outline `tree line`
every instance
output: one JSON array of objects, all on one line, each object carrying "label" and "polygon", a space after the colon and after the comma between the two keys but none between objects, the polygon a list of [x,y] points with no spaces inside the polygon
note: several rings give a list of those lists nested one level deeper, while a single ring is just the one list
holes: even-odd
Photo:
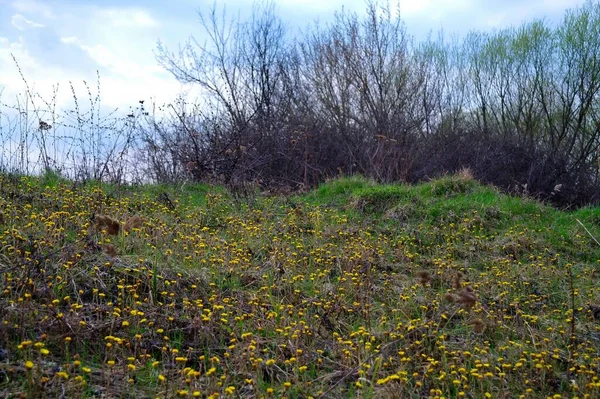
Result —
[{"label": "tree line", "polygon": [[203,91],[203,102],[172,107],[170,123],[155,126],[145,138],[157,162],[169,159],[170,168],[156,168],[157,179],[175,179],[179,173],[188,174],[197,180],[218,179],[226,183],[254,181],[267,186],[310,187],[331,176],[357,173],[383,181],[417,181],[468,167],[478,179],[511,190],[519,190],[563,204],[597,203],[599,191],[600,79],[600,3],[590,2],[566,12],[561,23],[552,26],[543,19],[492,32],[471,32],[461,40],[449,40],[442,34],[418,43],[409,36],[399,12],[393,12],[389,5],[369,2],[363,15],[341,10],[327,26],[313,26],[298,37],[291,34],[271,3],[258,3],[247,20],[228,19],[226,12],[213,7],[209,13],[200,13],[200,24],[209,39],[205,44],[191,38],[175,53],[159,43],[156,57],[179,81],[196,84]]},{"label": "tree line", "polygon": [[[386,4],[369,1],[361,15],[341,9],[327,25],[311,25],[298,34],[285,25],[273,3],[258,2],[247,19],[234,18],[216,5],[198,17],[206,42],[192,37],[174,51],[159,42],[156,49],[157,61],[180,81],[194,85],[202,94],[192,103],[183,97],[160,109],[143,104],[121,124],[123,147],[108,147],[103,158],[100,145],[72,157],[75,164],[82,159],[99,170],[92,173],[86,169],[83,175],[124,178],[123,165],[131,160],[147,181],[164,182],[183,180],[214,181],[232,186],[259,185],[264,188],[289,189],[309,188],[332,176],[359,174],[384,182],[417,182],[468,167],[477,179],[512,192],[524,193],[568,207],[600,202],[600,3],[591,1],[566,11],[562,21],[553,25],[542,19],[491,32],[472,32],[460,39],[449,39],[441,33],[416,42],[408,33],[399,11]],[[99,119],[92,130],[99,135],[105,123]],[[36,130],[50,138],[50,131]],[[52,165],[48,155],[43,165]]]}]

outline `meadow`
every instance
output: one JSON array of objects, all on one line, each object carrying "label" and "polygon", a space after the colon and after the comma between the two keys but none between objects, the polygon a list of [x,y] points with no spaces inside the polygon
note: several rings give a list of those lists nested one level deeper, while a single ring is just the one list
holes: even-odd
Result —
[{"label": "meadow", "polygon": [[600,398],[600,293],[598,281],[600,254],[600,207],[561,211],[529,198],[509,196],[479,183],[465,172],[416,185],[381,185],[360,177],[334,179],[309,192],[291,195],[251,192],[241,196],[220,187],[200,184],[176,185],[119,186],[97,183],[77,184],[50,174],[39,178],[0,174],[0,396],[7,398],[373,398]]}]

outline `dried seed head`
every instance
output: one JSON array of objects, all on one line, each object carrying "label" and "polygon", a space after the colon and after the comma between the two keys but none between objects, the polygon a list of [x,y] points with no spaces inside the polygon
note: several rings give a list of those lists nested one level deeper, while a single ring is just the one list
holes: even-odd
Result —
[{"label": "dried seed head", "polygon": [[486,326],[482,319],[478,318],[473,320],[469,323],[473,328],[474,332],[478,333],[482,333],[485,329]]},{"label": "dried seed head", "polygon": [[107,225],[107,221],[108,217],[100,215],[94,215],[94,222],[96,226],[96,228],[100,230],[101,229]]},{"label": "dried seed head", "polygon": [[120,230],[120,222],[114,219],[108,218],[108,222],[106,226],[107,234],[112,235],[118,235]]},{"label": "dried seed head", "polygon": [[112,235],[118,235],[120,228],[120,223],[119,221],[108,216],[96,215],[94,217],[94,222],[97,229],[100,230],[106,229],[107,234]]},{"label": "dried seed head", "polygon": [[459,289],[461,286],[461,280],[463,276],[463,275],[459,270],[454,277],[453,282],[453,288],[455,289]]},{"label": "dried seed head", "polygon": [[459,297],[458,302],[459,303],[468,308],[469,308],[473,307],[476,303],[477,302],[477,298],[473,291],[471,287],[466,287],[459,293]]},{"label": "dried seed head", "polygon": [[444,298],[447,302],[452,303],[453,303],[457,301],[457,299],[454,295],[450,293],[446,293],[445,295],[444,293]]},{"label": "dried seed head", "polygon": [[140,228],[143,224],[143,220],[140,216],[136,215],[131,217],[126,221],[126,222],[123,228],[125,230],[124,231],[128,232],[132,230],[134,228]]},{"label": "dried seed head", "polygon": [[420,283],[424,286],[431,281],[431,276],[429,272],[425,271],[420,271],[416,273]]},{"label": "dried seed head", "polygon": [[107,244],[103,246],[103,249],[105,253],[112,257],[116,257],[117,255],[116,249],[114,245],[110,244]]}]

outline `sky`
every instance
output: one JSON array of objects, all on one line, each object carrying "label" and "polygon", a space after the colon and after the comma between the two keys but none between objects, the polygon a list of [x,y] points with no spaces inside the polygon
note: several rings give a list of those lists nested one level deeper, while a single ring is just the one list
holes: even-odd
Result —
[{"label": "sky", "polygon": [[[215,0],[0,0],[0,103],[14,104],[19,93],[23,94],[25,87],[21,72],[31,89],[47,101],[51,100],[53,91],[58,85],[57,106],[67,108],[72,100],[71,83],[80,99],[87,97],[86,81],[95,96],[97,86],[97,73],[100,77],[100,97],[104,107],[126,111],[140,100],[154,99],[159,103],[170,102],[185,88],[157,63],[154,54],[158,39],[174,50],[191,36],[204,41],[198,19],[198,12],[207,12]],[[464,35],[471,30],[485,31],[502,28],[541,18],[553,23],[561,20],[566,9],[581,5],[585,0],[400,0],[400,12],[409,33],[419,39],[442,28],[446,34]],[[278,13],[291,29],[301,29],[317,21],[322,25],[332,20],[334,12],[343,9],[363,14],[365,7],[364,0],[274,0]],[[218,6],[225,5],[228,12],[247,16],[252,8],[253,0],[216,0]]]}]

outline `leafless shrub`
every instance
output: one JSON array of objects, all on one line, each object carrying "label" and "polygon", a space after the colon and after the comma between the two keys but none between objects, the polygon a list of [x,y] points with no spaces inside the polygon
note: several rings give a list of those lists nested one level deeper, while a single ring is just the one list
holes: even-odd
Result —
[{"label": "leafless shrub", "polygon": [[272,2],[258,2],[248,20],[234,18],[216,6],[200,16],[201,26],[210,39],[205,44],[191,38],[175,53],[158,42],[157,61],[182,82],[195,85],[201,90],[200,100],[192,103],[181,97],[164,106],[142,103],[124,119],[110,112],[102,116],[99,83],[94,93],[88,84],[85,110],[72,87],[75,109],[67,112],[55,110],[56,92],[47,103],[34,93],[24,77],[25,94],[17,98],[11,114],[0,111],[1,169],[31,173],[52,170],[85,180],[176,182],[211,181],[234,187],[249,183],[276,189],[304,189],[336,175],[362,174],[380,181],[418,181],[468,168],[476,179],[521,194],[526,194],[564,206],[578,206],[600,201],[600,107],[600,4],[589,2],[566,13],[563,22],[553,27],[541,20],[493,32],[472,32],[463,40],[448,41],[442,34],[417,44],[407,33],[401,18],[387,3],[368,1],[363,15],[342,10],[325,26],[314,25],[294,37],[279,17]]},{"label": "leafless shrub", "polygon": [[12,57],[19,72],[25,89],[12,103],[0,102],[0,140],[3,150],[1,156],[0,166],[3,170],[23,174],[46,173],[50,172],[77,180],[98,180],[120,182],[130,179],[131,168],[130,153],[134,145],[134,135],[135,127],[130,118],[116,117],[116,110],[105,114],[101,107],[100,96],[100,79],[98,75],[95,94],[85,81],[89,106],[83,107],[72,83],[70,85],[74,109],[68,110],[57,109],[59,86],[54,86],[49,100],[34,91],[20,67],[17,59]]}]

